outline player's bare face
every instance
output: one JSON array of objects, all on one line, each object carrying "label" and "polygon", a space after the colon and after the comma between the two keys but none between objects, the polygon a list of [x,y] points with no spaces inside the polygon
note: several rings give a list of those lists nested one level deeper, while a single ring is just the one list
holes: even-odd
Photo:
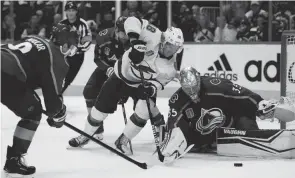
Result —
[{"label": "player's bare face", "polygon": [[69,9],[66,11],[66,15],[69,20],[75,20],[77,16],[77,11],[73,9]]},{"label": "player's bare face", "polygon": [[116,34],[118,38],[119,41],[124,44],[125,43],[128,41],[128,36],[126,35],[127,34],[121,31],[118,32],[116,32]]},{"label": "player's bare face", "polygon": [[164,55],[166,57],[170,57],[176,53],[179,49],[181,47],[177,46],[176,46],[168,42],[166,42],[163,47],[162,50],[159,51],[163,54],[161,55]]}]

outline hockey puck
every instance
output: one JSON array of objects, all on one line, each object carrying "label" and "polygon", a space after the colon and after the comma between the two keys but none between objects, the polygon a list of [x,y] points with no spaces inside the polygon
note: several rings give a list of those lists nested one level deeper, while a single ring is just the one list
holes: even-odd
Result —
[{"label": "hockey puck", "polygon": [[241,163],[234,163],[234,166],[237,167],[242,167],[244,165]]}]

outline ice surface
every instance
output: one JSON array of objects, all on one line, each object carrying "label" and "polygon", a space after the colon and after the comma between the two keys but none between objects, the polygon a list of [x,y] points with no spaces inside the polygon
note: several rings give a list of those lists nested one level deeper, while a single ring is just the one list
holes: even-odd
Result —
[{"label": "ice surface", "polygon": [[[189,178],[187,177],[214,178],[226,177],[253,178],[257,177],[278,178],[295,178],[295,160],[287,160],[269,159],[265,160],[259,159],[219,157],[213,155],[187,154],[184,158],[179,160],[172,165],[166,166],[155,162],[156,158],[151,156],[154,149],[153,138],[152,132],[149,123],[132,142],[135,154],[133,158],[139,161],[156,164],[148,170],[143,170],[117,156],[100,146],[92,142],[82,150],[67,150],[68,140],[78,134],[65,127],[59,129],[51,128],[47,125],[45,115],[36,133],[32,144],[26,157],[28,163],[37,166],[36,178],[134,178],[144,178],[157,177],[162,178],[167,177],[171,178],[178,177]],[[1,148],[1,166],[3,167],[5,161],[6,151],[6,146],[12,143],[12,138],[14,129],[18,121],[17,117],[5,107],[1,105],[1,137],[2,141]],[[87,113],[83,97],[66,97],[65,100],[68,110],[67,122],[83,130]],[[112,146],[114,142],[123,130],[124,126],[124,122],[121,108],[119,105],[117,112],[107,118],[105,122],[105,134],[104,142]],[[157,102],[160,109],[166,117],[168,113],[168,99],[160,98]],[[278,122],[261,121],[258,125],[263,128],[279,128]],[[130,99],[126,105],[127,117],[131,116],[133,103]],[[243,167],[234,167],[234,162],[239,162],[243,163]]]}]

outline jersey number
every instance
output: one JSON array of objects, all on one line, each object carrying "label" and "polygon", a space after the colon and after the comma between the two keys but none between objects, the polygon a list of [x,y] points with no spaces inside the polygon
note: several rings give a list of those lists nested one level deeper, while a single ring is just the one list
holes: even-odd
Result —
[{"label": "jersey number", "polygon": [[8,44],[8,48],[12,50],[18,50],[22,52],[24,54],[29,52],[32,48],[33,47],[31,43],[29,42],[24,42],[16,45]]},{"label": "jersey number", "polygon": [[147,25],[146,29],[151,32],[154,33],[156,32],[156,28],[153,26],[149,24],[150,25]]},{"label": "jersey number", "polygon": [[177,112],[174,108],[170,108],[168,115],[168,117],[172,117],[170,116],[174,117],[177,116]]}]

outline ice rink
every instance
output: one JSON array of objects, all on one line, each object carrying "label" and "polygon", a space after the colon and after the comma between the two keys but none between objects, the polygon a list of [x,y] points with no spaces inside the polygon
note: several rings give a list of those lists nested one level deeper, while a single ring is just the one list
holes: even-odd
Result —
[{"label": "ice rink", "polygon": [[[150,163],[152,167],[147,170],[143,170],[119,157],[111,153],[102,147],[92,142],[83,149],[75,150],[67,150],[68,139],[79,135],[65,126],[59,129],[48,127],[45,115],[36,133],[32,144],[26,157],[28,163],[37,167],[37,171],[34,177],[39,178],[134,178],[162,178],[166,177],[173,178],[187,178],[191,177],[198,178],[218,178],[222,177],[231,178],[263,178],[295,178],[295,160],[269,159],[238,158],[220,157],[214,155],[188,154],[182,159],[169,166],[162,165],[155,161],[156,157],[151,156],[155,148],[153,141],[153,137],[152,130],[149,123],[132,142],[135,154],[132,158],[144,162]],[[13,131],[19,119],[3,105],[1,107],[1,159],[1,170],[4,165],[7,145],[12,143]],[[65,97],[65,104],[67,105],[68,113],[67,122],[83,130],[87,114],[83,97]],[[114,142],[123,130],[124,126],[124,121],[121,108],[119,105],[118,110],[107,118],[105,122],[105,127],[104,142],[114,147]],[[168,99],[161,98],[156,102],[165,117],[168,113]],[[258,125],[262,128],[279,128],[279,122],[260,121]],[[130,98],[126,105],[127,117],[131,116],[133,103]],[[234,167],[234,162],[243,163],[243,167]]]}]

